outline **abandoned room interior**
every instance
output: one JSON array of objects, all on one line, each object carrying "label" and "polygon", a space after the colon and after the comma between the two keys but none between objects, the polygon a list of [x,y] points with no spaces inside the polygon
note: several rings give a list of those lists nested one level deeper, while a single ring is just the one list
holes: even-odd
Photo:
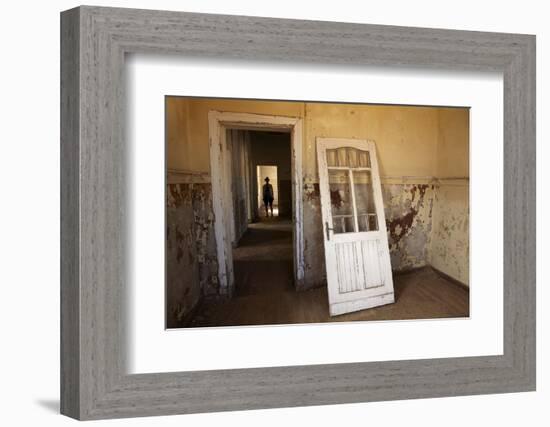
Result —
[{"label": "abandoned room interior", "polygon": [[165,100],[166,134],[166,187],[165,304],[167,328],[288,324],[346,321],[399,320],[468,317],[470,312],[469,269],[469,108],[255,100],[166,96]]}]

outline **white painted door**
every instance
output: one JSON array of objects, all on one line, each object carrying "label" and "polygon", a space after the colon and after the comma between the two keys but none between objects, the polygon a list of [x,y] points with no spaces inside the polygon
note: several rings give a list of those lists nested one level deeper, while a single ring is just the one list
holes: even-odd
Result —
[{"label": "white painted door", "polygon": [[330,315],[337,315],[369,308],[394,302],[394,293],[382,195],[375,145],[372,141],[349,139],[317,138],[317,150],[319,173],[325,255],[326,262]]}]

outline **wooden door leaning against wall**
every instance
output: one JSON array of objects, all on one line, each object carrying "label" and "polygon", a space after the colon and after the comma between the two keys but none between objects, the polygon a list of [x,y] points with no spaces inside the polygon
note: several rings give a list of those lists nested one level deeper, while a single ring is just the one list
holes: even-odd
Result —
[{"label": "wooden door leaning against wall", "polygon": [[317,146],[325,255],[326,260],[329,306],[331,315],[337,315],[395,302],[385,218],[375,145],[373,141],[330,138],[317,138]]}]

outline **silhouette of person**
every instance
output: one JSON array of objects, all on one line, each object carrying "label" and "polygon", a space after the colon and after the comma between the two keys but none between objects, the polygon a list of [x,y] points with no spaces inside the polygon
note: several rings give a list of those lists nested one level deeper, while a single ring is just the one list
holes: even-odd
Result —
[{"label": "silhouette of person", "polygon": [[268,211],[268,207],[269,207],[271,211],[271,215],[273,218],[273,208],[274,194],[272,185],[268,182],[270,181],[269,177],[266,177],[265,180],[266,183],[263,186],[263,192],[262,190],[264,204],[267,218],[269,215]]}]

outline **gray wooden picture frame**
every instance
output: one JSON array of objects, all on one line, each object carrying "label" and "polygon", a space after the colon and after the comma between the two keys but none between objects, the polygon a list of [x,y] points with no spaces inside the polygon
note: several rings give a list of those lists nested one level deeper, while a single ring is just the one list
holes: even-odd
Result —
[{"label": "gray wooden picture frame", "polygon": [[[312,405],[526,391],[535,389],[535,36],[525,35],[262,18],[81,6],[61,13],[61,413],[81,420]],[[253,59],[348,65],[412,66],[454,70],[490,70],[504,73],[504,260],[503,355],[416,360],[127,375],[126,371],[125,278],[127,274],[125,208],[126,175],[125,170],[124,57],[131,52],[211,57]]]}]

